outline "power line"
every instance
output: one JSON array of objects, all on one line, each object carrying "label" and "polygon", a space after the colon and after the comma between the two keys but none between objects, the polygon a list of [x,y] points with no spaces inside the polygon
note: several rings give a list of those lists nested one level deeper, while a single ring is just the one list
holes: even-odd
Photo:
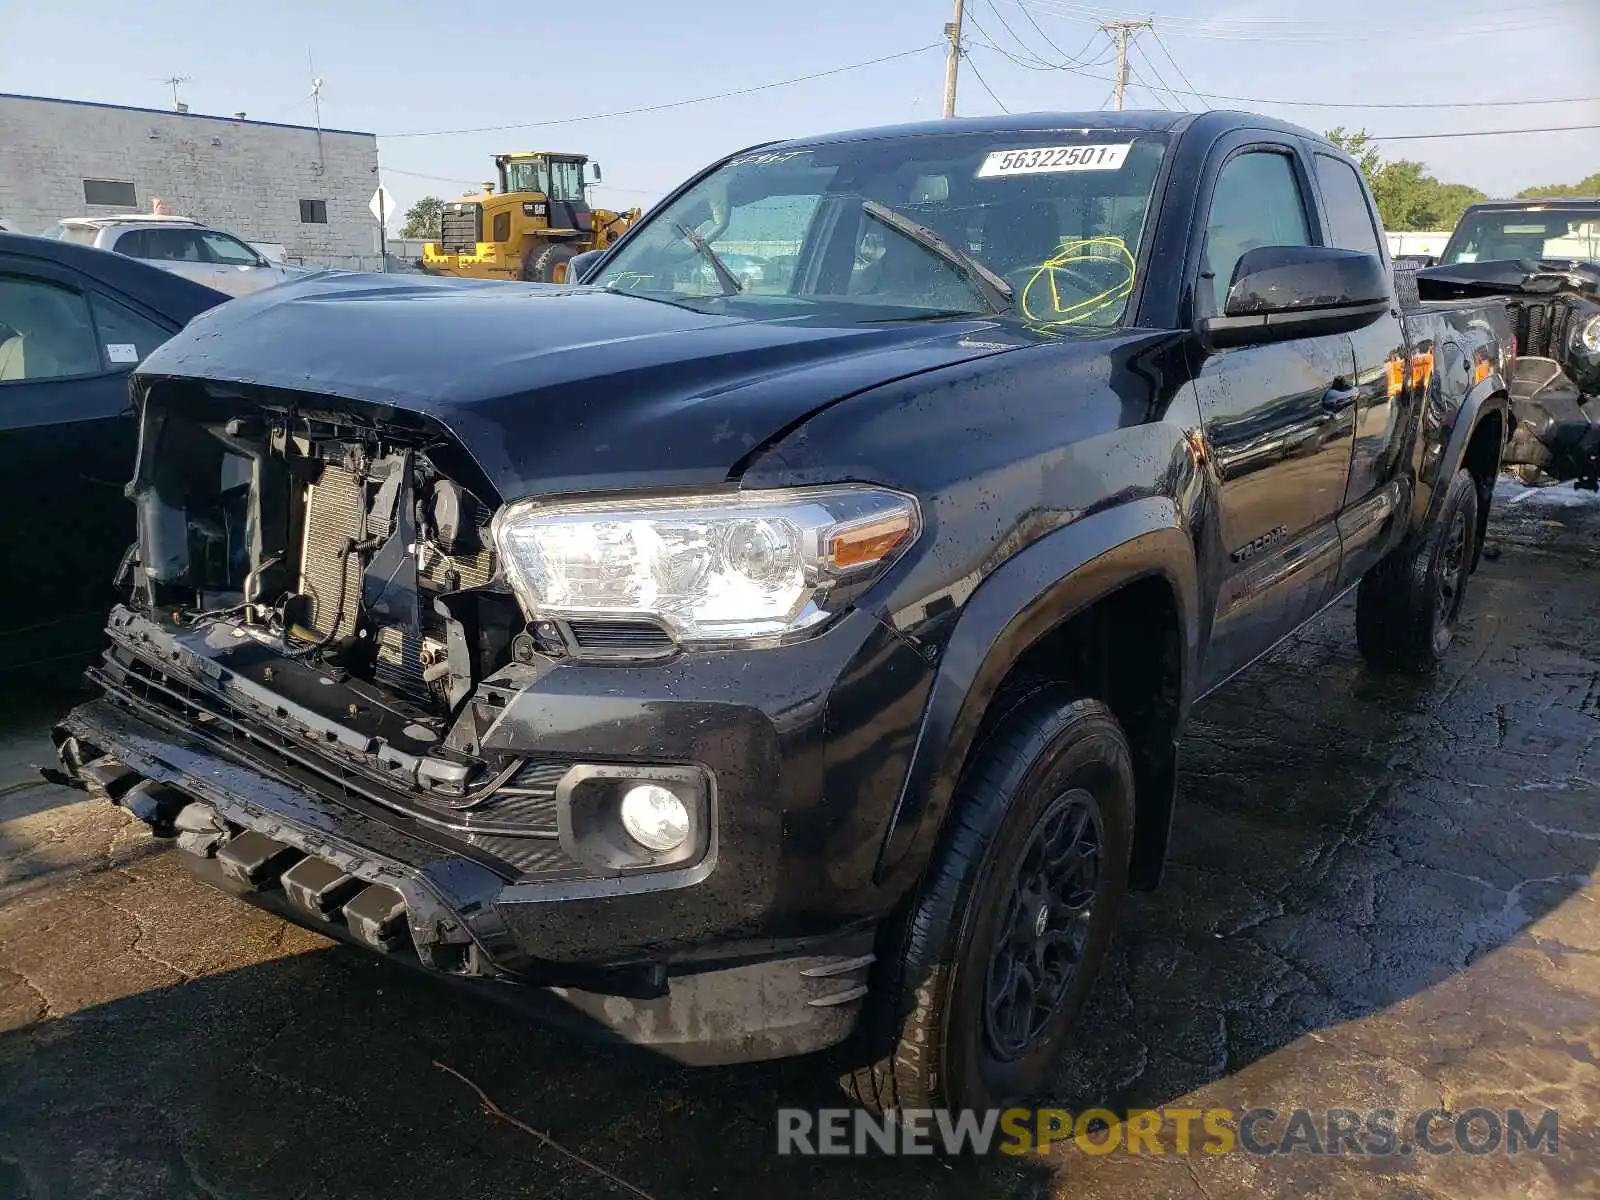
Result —
[{"label": "power line", "polygon": [[[1028,48],[1026,41],[1019,36],[995,3],[990,0],[988,7],[1016,43],[1023,48],[1024,52],[1029,54],[1038,62],[1052,68],[1058,66]],[[990,37],[979,24],[974,13],[969,16],[975,26],[986,38]]]},{"label": "power line", "polygon": [[403,132],[380,134],[382,138],[395,139],[500,132],[549,127],[652,113],[753,94],[865,68],[926,53],[930,50],[943,48],[943,43],[933,43],[918,48],[791,78],[704,96],[622,110],[556,119],[484,127]]},{"label": "power line", "polygon": [[[383,166],[380,173],[438,182],[457,184],[469,187],[479,187],[482,181],[451,177],[447,177]],[[608,190],[628,194],[646,196],[664,195],[672,189],[667,188],[645,189],[625,187],[608,183],[590,185],[599,190]]]},{"label": "power line", "polygon": [[1059,46],[1048,35],[1033,15],[1031,10],[1021,3],[1017,3],[1017,7],[1028,21],[1050,47],[1076,66],[1082,66],[1090,49],[1091,50],[1098,39],[1092,34],[1078,54],[1069,56],[1064,53]]},{"label": "power line", "polygon": [[[1165,78],[1161,74],[1154,60],[1140,47],[1135,43],[1132,48],[1138,51],[1141,60],[1158,82],[1172,98],[1180,109],[1188,112],[1188,106],[1168,84]],[[1164,100],[1162,107],[1166,107]]]},{"label": "power line", "polygon": [[1000,108],[1003,113],[1009,114],[1011,111],[999,98],[987,82],[978,69],[976,63],[972,61],[969,54],[967,58],[969,68],[984,90]]},{"label": "power line", "polygon": [[[1463,100],[1448,102],[1389,103],[1329,102],[1262,98],[1211,92],[1203,94],[1192,86],[1188,89],[1173,89],[1174,94],[1189,95],[1207,102],[1218,100],[1267,106],[1356,110],[1412,110],[1514,107],[1543,105],[1600,103],[1600,96],[1506,100]],[[1094,75],[1076,68],[1062,68],[1096,81],[1115,83],[1114,77]],[[1006,53],[997,47],[989,46],[1001,53]]]},{"label": "power line", "polygon": [[1181,66],[1168,50],[1159,35],[1159,31],[1152,27],[1150,32],[1158,47],[1174,69],[1179,79],[1189,87],[1194,96],[1210,107],[1210,101],[1196,89],[1192,81],[1188,79]]},{"label": "power line", "polygon": [[[1092,19],[1101,20],[1108,16],[1142,16],[1166,24],[1192,24],[1206,26],[1234,26],[1247,27],[1287,25],[1331,28],[1343,25],[1342,21],[1320,21],[1299,17],[1237,17],[1217,18],[1144,12],[1133,14],[1101,6],[1086,5],[1065,0],[1055,0],[1060,6],[1092,14]],[[1535,9],[1570,9],[1570,0],[1536,0],[1536,2],[1518,4],[1519,11]],[[1503,7],[1463,12],[1451,11],[1454,19],[1503,16]]]},{"label": "power line", "polygon": [[[1320,26],[1304,20],[1282,19],[1290,26],[1290,30],[1278,30],[1251,23],[1251,18],[1223,19],[1154,14],[1132,14],[1101,7],[1072,3],[1067,0],[1015,0],[1039,10],[1070,19],[1103,23],[1135,15],[1162,22],[1175,36],[1221,40],[1329,43],[1389,34],[1402,35],[1415,32],[1408,27],[1379,29],[1363,28],[1350,32],[1346,24],[1335,22]],[[1452,38],[1490,34],[1499,34],[1560,27],[1559,22],[1489,24],[1476,27],[1454,27],[1439,31],[1433,36]],[[1497,17],[1505,14],[1481,11],[1467,16]],[[1295,26],[1305,29],[1305,33],[1293,32]]]},{"label": "power line", "polygon": [[1151,95],[1164,111],[1172,111],[1172,106],[1167,103],[1158,90],[1147,83],[1137,72],[1130,63],[1128,67],[1128,74],[1134,84]]},{"label": "power line", "polygon": [[1378,142],[1423,140],[1529,134],[1593,130],[1600,129],[1600,124],[1582,124],[1552,127],[1429,133],[1422,134],[1404,135],[1369,136],[1367,140]]}]

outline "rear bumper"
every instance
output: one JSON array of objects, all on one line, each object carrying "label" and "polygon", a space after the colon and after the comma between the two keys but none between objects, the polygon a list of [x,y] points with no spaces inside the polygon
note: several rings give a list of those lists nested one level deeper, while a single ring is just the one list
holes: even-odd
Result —
[{"label": "rear bumper", "polygon": [[[691,961],[641,960],[563,964],[529,959],[503,920],[504,897],[513,886],[488,866],[257,768],[213,739],[128,695],[114,695],[80,706],[57,726],[56,740],[67,772],[89,790],[131,809],[160,833],[176,836],[184,862],[200,877],[303,926],[385,955],[587,1035],[642,1046],[678,1061],[699,1065],[779,1058],[821,1049],[845,1039],[856,1023],[872,958],[873,928],[866,922],[814,937],[723,942],[701,948]],[[562,906],[547,907],[545,920],[560,922]]]}]

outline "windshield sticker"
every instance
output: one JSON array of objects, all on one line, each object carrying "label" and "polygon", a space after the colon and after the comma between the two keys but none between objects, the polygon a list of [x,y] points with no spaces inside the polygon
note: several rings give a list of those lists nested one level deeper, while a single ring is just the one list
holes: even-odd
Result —
[{"label": "windshield sticker", "polygon": [[977,172],[976,178],[988,178],[1013,175],[1098,170],[1116,170],[1121,168],[1131,148],[1131,143],[1029,148],[995,152],[988,154]]},{"label": "windshield sticker", "polygon": [[797,157],[810,153],[810,150],[793,150],[789,151],[775,151],[754,153],[732,159],[728,165],[735,166],[756,164],[767,165],[785,162]]},{"label": "windshield sticker", "polygon": [[105,344],[105,350],[108,361],[114,363],[136,363],[139,358],[137,348],[134,344]]}]

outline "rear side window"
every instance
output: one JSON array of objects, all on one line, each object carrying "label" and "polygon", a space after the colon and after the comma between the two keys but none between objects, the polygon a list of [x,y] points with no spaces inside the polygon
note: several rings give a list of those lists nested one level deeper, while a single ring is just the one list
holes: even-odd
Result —
[{"label": "rear side window", "polygon": [[111,370],[130,370],[172,335],[170,331],[122,303],[92,292],[90,298],[107,367]]},{"label": "rear side window", "polygon": [[1315,159],[1328,221],[1331,245],[1339,248],[1372,254],[1383,260],[1382,239],[1373,219],[1362,183],[1355,169],[1343,161],[1319,153]]},{"label": "rear side window", "polygon": [[55,233],[55,239],[74,244],[93,246],[97,240],[99,231],[95,227],[79,225],[57,225]]},{"label": "rear side window", "polygon": [[84,294],[64,286],[29,277],[0,275],[0,385],[15,382],[98,374],[101,370],[101,359]]},{"label": "rear side window", "polygon": [[163,228],[146,230],[145,257],[154,260],[198,263],[209,262],[209,257],[203,248],[198,236],[194,231],[185,229]]},{"label": "rear side window", "polygon": [[130,257],[143,258],[151,257],[148,248],[148,231],[143,229],[125,232],[118,237],[113,248],[116,252]]},{"label": "rear side window", "polygon": [[1225,164],[1217,177],[1207,222],[1203,269],[1212,275],[1214,312],[1221,315],[1238,261],[1247,250],[1270,246],[1302,246],[1311,244],[1303,195],[1289,155],[1265,150],[1238,154]]}]

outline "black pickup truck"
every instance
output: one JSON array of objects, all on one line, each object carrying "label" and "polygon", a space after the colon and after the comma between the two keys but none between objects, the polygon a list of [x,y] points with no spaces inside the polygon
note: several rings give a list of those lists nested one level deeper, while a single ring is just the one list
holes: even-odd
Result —
[{"label": "black pickup truck", "polygon": [[1249,115],[1128,112],[960,120],[763,145],[719,161],[672,194],[569,287],[328,276],[239,299],[197,320],[143,364],[133,384],[143,426],[132,484],[139,530],[91,700],[56,729],[65,773],[175,839],[192,869],[295,921],[688,1062],[753,1061],[851,1042],[848,1084],[879,1108],[994,1105],[1029,1093],[1069,1038],[1127,890],[1158,883],[1174,810],[1177,748],[1191,706],[1358,585],[1359,646],[1376,663],[1427,668],[1448,648],[1480,542],[1506,429],[1508,329],[1502,303],[1398,307],[1371,200],[1348,157],[1309,131]]}]

